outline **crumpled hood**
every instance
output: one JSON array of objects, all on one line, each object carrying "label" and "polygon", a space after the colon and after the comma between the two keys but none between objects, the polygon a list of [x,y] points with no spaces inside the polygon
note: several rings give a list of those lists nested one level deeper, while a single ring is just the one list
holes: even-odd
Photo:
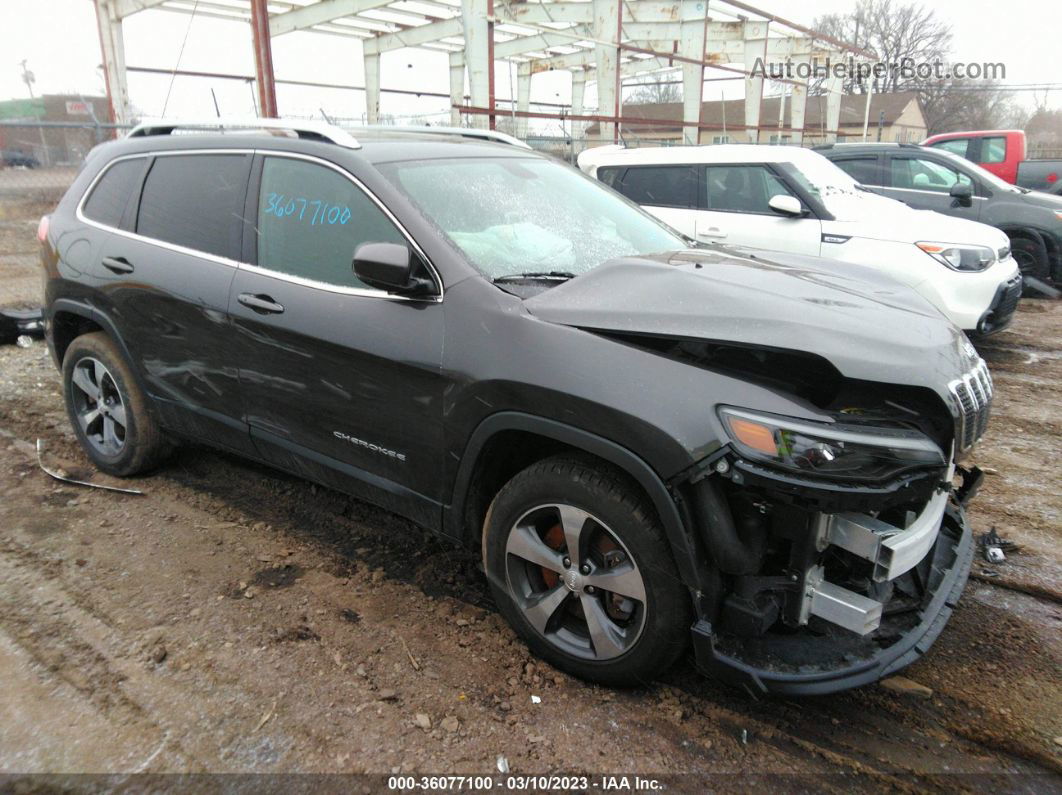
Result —
[{"label": "crumpled hood", "polygon": [[525,307],[536,319],[591,330],[725,341],[800,351],[823,356],[847,377],[882,382],[926,386],[945,396],[947,383],[970,369],[977,356],[962,333],[921,296],[876,270],[820,258],[771,253],[768,258],[731,246],[611,260],[594,270],[525,300]]},{"label": "crumpled hood", "polygon": [[1010,244],[1005,233],[989,225],[928,210],[916,209],[894,199],[870,193],[838,194],[826,197],[826,206],[837,220],[823,221],[823,232],[877,240],[914,243],[923,241],[981,245],[997,250]]}]

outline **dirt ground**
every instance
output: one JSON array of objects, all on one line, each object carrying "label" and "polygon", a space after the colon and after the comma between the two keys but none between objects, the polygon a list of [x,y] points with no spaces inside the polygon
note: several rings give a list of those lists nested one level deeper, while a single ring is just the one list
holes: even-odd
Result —
[{"label": "dirt ground", "polygon": [[[994,419],[973,460],[989,474],[970,515],[977,533],[993,527],[1022,547],[998,567],[978,560],[961,603],[932,651],[905,674],[933,691],[924,699],[876,686],[818,699],[756,701],[697,674],[688,660],[649,688],[617,692],[585,684],[534,660],[495,612],[475,561],[386,512],[295,478],[202,448],[184,448],[158,473],[131,482],[143,497],[60,484],[38,469],[34,443],[43,439],[46,464],[98,481],[67,425],[58,378],[42,343],[0,351],[0,772],[244,772],[495,773],[501,755],[514,773],[688,774],[683,787],[742,788],[736,780],[707,777],[726,773],[804,775],[816,789],[1045,791],[1062,786],[1062,480],[1062,303],[1026,301],[1013,327],[981,346],[998,385]],[[13,218],[0,216],[0,305],[39,301],[33,220]]]}]

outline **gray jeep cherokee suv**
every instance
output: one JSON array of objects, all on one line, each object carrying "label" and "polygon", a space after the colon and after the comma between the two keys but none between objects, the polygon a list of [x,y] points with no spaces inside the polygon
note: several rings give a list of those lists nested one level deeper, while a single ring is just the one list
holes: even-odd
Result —
[{"label": "gray jeep cherokee suv", "polygon": [[693,246],[610,189],[565,165],[517,146],[450,135],[368,133],[360,140],[329,126],[264,121],[248,129],[170,135],[177,125],[140,127],[128,139],[99,146],[41,231],[48,341],[62,375],[70,422],[87,453],[101,470],[128,477],[158,465],[177,440],[212,444],[376,503],[480,553],[498,608],[538,655],[579,677],[619,685],[649,681],[692,646],[699,667],[755,692],[822,693],[870,682],[917,659],[939,633],[963,587],[973,551],[962,509],[980,475],[958,463],[985,430],[992,393],[988,370],[960,331],[916,295],[870,270],[814,259]]}]

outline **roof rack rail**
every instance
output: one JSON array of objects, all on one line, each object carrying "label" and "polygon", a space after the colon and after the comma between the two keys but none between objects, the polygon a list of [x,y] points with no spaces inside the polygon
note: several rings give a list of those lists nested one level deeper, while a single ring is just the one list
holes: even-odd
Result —
[{"label": "roof rack rail", "polygon": [[349,132],[333,125],[315,120],[305,120],[244,117],[225,118],[181,119],[144,119],[128,132],[128,138],[171,134],[177,130],[227,131],[250,130],[277,130],[293,132],[301,138],[326,141],[356,150],[362,146]]},{"label": "roof rack rail", "polygon": [[367,125],[363,126],[353,126],[348,128],[356,132],[361,131],[368,133],[375,132],[447,135],[475,139],[487,140],[511,145],[527,149],[532,149],[528,144],[508,134],[495,130],[446,126],[412,125]]}]

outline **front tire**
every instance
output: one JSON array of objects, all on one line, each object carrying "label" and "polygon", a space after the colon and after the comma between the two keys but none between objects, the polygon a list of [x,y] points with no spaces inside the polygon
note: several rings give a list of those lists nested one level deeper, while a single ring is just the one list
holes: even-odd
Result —
[{"label": "front tire", "polygon": [[112,340],[102,331],[79,336],[71,342],[64,355],[62,373],[64,396],[69,418],[79,442],[98,469],[112,475],[126,477],[142,473],[154,467],[168,454],[170,447],[148,407],[146,397],[140,388],[124,358]]},{"label": "front tire", "polygon": [[1023,277],[1033,277],[1043,280],[1049,278],[1050,268],[1049,258],[1045,246],[1040,242],[1024,237],[1011,239],[1011,248],[1012,254],[1018,265]]},{"label": "front tire", "polygon": [[677,573],[662,527],[644,496],[624,474],[602,463],[569,456],[559,456],[540,461],[519,473],[502,488],[490,506],[485,524],[484,563],[498,609],[537,656],[580,678],[608,685],[627,686],[647,683],[667,669],[687,647],[692,615],[690,598]]}]

